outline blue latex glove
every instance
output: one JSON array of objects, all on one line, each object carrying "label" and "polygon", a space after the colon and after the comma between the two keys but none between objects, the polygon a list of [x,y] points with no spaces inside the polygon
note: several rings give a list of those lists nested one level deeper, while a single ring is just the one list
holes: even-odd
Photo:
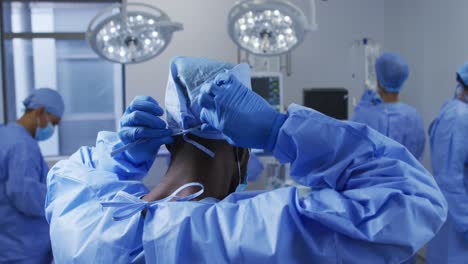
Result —
[{"label": "blue latex glove", "polygon": [[129,106],[120,120],[120,124],[119,137],[124,144],[130,144],[142,139],[146,139],[148,140],[125,151],[125,155],[135,164],[140,164],[144,162],[153,162],[154,159],[162,144],[169,144],[173,142],[171,130],[166,128],[166,122],[159,117],[163,115],[164,111],[153,98],[146,96],[137,96]]},{"label": "blue latex glove", "polygon": [[286,119],[286,115],[280,113],[275,110],[261,97],[246,87],[233,75],[229,73],[222,73],[217,76],[213,82],[204,84],[202,88],[198,102],[202,108],[200,116],[201,121],[204,123],[203,129],[209,129],[210,126],[222,132],[230,144],[241,147],[263,149],[271,151],[275,145],[279,129]]},{"label": "blue latex glove", "polygon": [[377,105],[382,103],[382,100],[380,96],[377,92],[370,89],[366,88],[361,98],[361,101],[370,103],[374,105]]}]

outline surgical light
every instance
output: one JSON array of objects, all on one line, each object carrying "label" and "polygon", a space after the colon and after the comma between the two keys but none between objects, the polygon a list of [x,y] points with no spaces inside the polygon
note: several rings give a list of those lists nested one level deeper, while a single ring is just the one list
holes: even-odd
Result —
[{"label": "surgical light", "polygon": [[136,3],[129,4],[124,0],[121,4],[117,4],[102,11],[92,19],[88,27],[87,38],[93,50],[101,57],[110,61],[124,64],[143,62],[153,58],[162,53],[171,41],[172,35],[175,31],[183,30],[183,24],[171,21],[168,15],[158,8],[146,4]]},{"label": "surgical light", "polygon": [[230,11],[228,22],[228,29],[231,38],[240,48],[256,55],[274,56],[283,54],[292,50],[300,44],[304,39],[307,32],[316,29],[315,16],[315,0],[310,0],[311,12],[310,16],[311,22],[309,23],[306,16],[302,10],[291,3],[287,1],[271,0],[244,0],[235,5]]}]

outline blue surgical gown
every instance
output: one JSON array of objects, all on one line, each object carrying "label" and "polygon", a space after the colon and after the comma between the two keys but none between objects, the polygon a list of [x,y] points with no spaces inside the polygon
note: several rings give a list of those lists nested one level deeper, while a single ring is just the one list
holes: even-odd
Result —
[{"label": "blue surgical gown", "polygon": [[[279,132],[273,154],[282,162],[291,164],[291,175],[299,183],[311,187],[315,190],[300,198],[295,187],[266,191],[233,193],[221,201],[209,198],[199,201],[158,203],[147,209],[145,218],[139,211],[146,206],[139,198],[148,191],[138,179],[148,171],[147,164],[132,164],[122,156],[112,160],[108,152],[120,141],[115,133],[101,132],[98,136],[96,147],[83,147],[68,160],[59,162],[48,174],[48,192],[46,202],[46,216],[50,224],[52,245],[56,263],[204,263],[399,263],[408,258],[434,236],[446,219],[447,205],[432,176],[404,147],[361,124],[339,121],[298,105],[291,105],[288,110],[288,117]],[[137,209],[131,217],[118,221],[114,220],[115,212],[126,207],[130,213]],[[103,208],[101,202],[122,202],[122,208]]]},{"label": "blue surgical gown", "polygon": [[429,244],[427,252],[427,263],[440,264],[449,264],[468,263],[468,238],[463,236],[468,233],[468,104],[458,100],[454,99],[444,105],[439,115],[433,122],[429,130],[430,136],[432,165],[434,176],[442,191],[448,203],[449,208],[447,220],[441,230]]},{"label": "blue surgical gown", "polygon": [[23,127],[16,123],[0,127],[0,263],[51,263],[51,248],[49,236],[49,227],[45,217],[46,178],[48,169],[37,143]]},{"label": "blue surgical gown", "polygon": [[393,103],[383,103],[375,99],[376,93],[370,90],[366,90],[355,110],[354,114],[351,120],[357,122],[365,124],[386,136],[398,142],[407,148],[418,160],[422,161],[424,156],[425,138],[425,134],[424,123],[422,118],[415,108],[406,104],[401,102]]}]

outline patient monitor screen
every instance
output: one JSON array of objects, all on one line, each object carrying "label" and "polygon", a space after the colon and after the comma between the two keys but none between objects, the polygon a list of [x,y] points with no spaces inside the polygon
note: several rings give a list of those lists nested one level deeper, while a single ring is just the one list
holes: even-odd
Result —
[{"label": "patient monitor screen", "polygon": [[279,111],[281,110],[281,100],[280,77],[276,76],[265,76],[263,77],[252,77],[252,87],[253,91],[260,95],[276,109]]}]

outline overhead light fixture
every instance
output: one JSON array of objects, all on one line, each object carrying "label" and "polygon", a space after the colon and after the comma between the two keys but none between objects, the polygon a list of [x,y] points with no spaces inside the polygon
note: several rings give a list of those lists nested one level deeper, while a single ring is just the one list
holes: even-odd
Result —
[{"label": "overhead light fixture", "polygon": [[310,18],[311,22],[309,23],[307,17],[302,10],[288,1],[268,0],[244,0],[235,5],[230,11],[228,21],[228,29],[231,38],[236,44],[240,48],[256,55],[273,56],[281,55],[290,51],[300,45],[309,31],[317,29],[315,9],[315,0],[310,0]]},{"label": "overhead light fixture", "polygon": [[151,59],[162,53],[169,44],[173,33],[184,29],[182,23],[172,22],[167,14],[158,8],[146,4],[138,3],[133,3],[129,4],[124,0],[121,4],[117,4],[102,11],[92,19],[88,27],[87,34],[87,38],[92,48],[98,55],[107,60],[123,64],[132,63],[140,63]]}]

